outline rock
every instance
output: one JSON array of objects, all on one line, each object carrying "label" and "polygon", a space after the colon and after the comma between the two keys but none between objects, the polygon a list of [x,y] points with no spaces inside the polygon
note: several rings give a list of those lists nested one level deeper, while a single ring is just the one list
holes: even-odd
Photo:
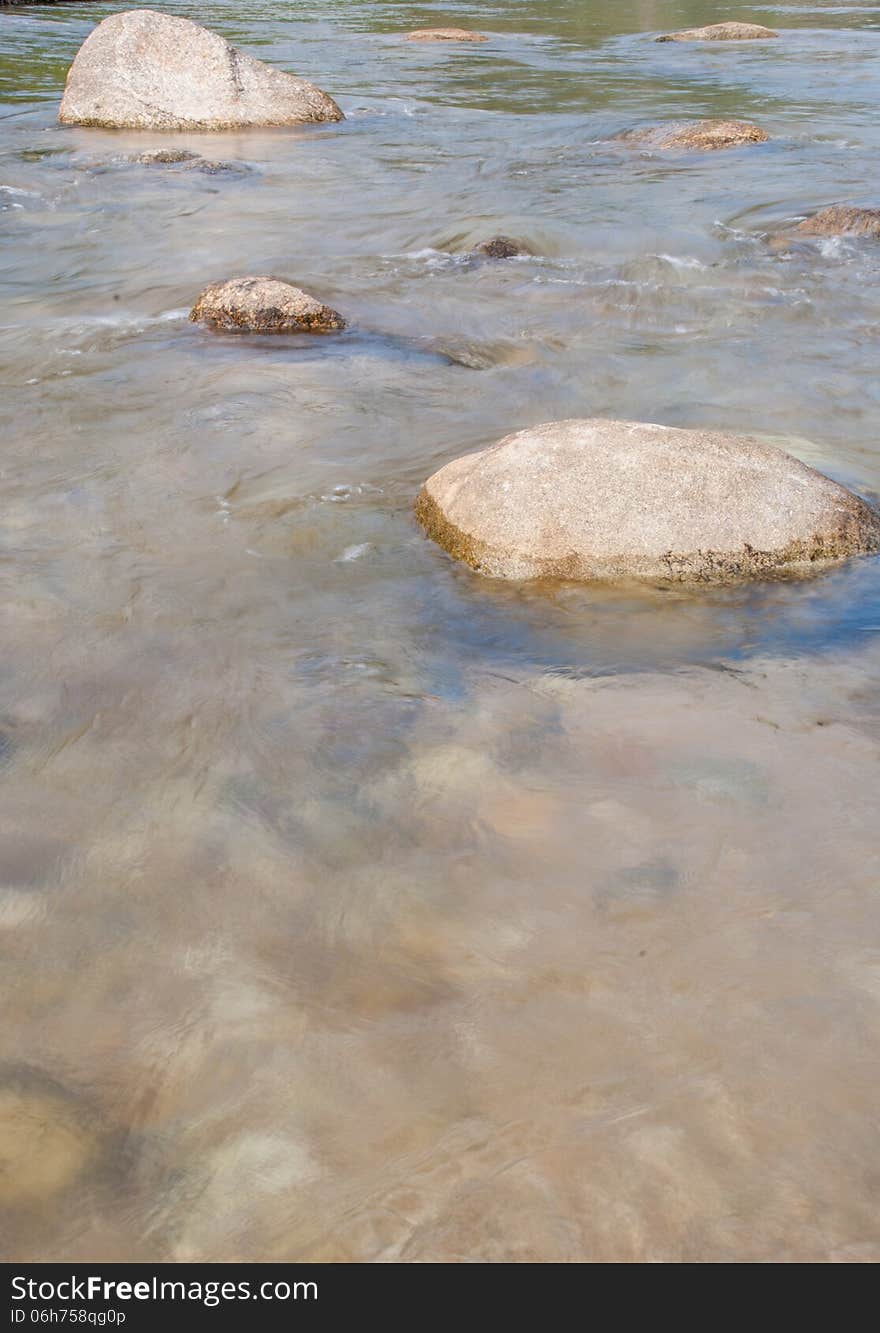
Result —
[{"label": "rock", "polygon": [[825,236],[848,235],[875,239],[880,237],[880,209],[863,208],[834,205],[821,210],[799,224],[795,229],[798,233],[811,236]]},{"label": "rock", "polygon": [[474,247],[473,253],[496,259],[504,259],[531,255],[531,251],[523,242],[506,236],[496,236],[480,243]]},{"label": "rock", "polygon": [[190,151],[179,149],[155,149],[137,155],[130,160],[135,163],[148,165],[161,164],[193,163],[201,160],[198,154]]},{"label": "rock", "polygon": [[454,27],[439,27],[414,30],[407,35],[406,41],[452,41],[483,42],[489,39],[486,35]]},{"label": "rock", "polygon": [[629,131],[619,136],[617,140],[659,149],[714,150],[741,145],[766,142],[769,137],[766,132],[750,122],[707,119],[693,122],[674,122],[670,124]]},{"label": "rock", "polygon": [[512,579],[552,577],[582,580],[630,578],[715,582],[802,568],[848,555],[880,551],[880,513],[857,496],[778,449],[754,440],[716,432],[596,419],[560,421],[523,430],[482,451],[454,460],[424,483],[415,511],[427,534],[457,558],[486,575]]},{"label": "rock", "polygon": [[187,170],[197,170],[209,175],[228,174],[247,175],[251,169],[243,163],[210,160],[188,150],[159,149],[141,153],[127,160],[133,164],[150,165],[178,165]]},{"label": "rock", "polygon": [[234,48],[221,37],[188,20],[150,10],[136,10],[111,15],[98,24],[77,53],[69,72],[59,114],[61,123],[116,128],[167,130],[216,130],[254,126],[279,126],[344,119],[336,103],[313,84],[270,66]]},{"label": "rock", "polygon": [[200,294],[190,314],[190,319],[226,331],[268,333],[327,333],[344,329],[347,323],[338,313],[284,280],[270,276],[247,276],[209,285]]},{"label": "rock", "polygon": [[239,162],[218,161],[201,158],[190,164],[191,169],[196,170],[208,175],[236,175],[243,176],[251,173],[251,168],[246,164]]},{"label": "rock", "polygon": [[756,24],[736,22],[724,22],[697,28],[684,30],[659,36],[655,40],[659,42],[682,41],[709,41],[714,40],[731,41],[775,38],[779,36],[778,32]]}]

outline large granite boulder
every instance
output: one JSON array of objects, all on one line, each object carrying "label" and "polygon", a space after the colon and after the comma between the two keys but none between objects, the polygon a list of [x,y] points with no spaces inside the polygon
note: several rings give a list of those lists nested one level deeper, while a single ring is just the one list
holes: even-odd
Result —
[{"label": "large granite boulder", "polygon": [[661,42],[709,41],[713,40],[726,41],[736,41],[775,38],[779,36],[778,32],[757,24],[737,22],[724,22],[685,30],[659,36],[654,40]]},{"label": "large granite boulder", "polygon": [[801,222],[795,229],[798,233],[810,236],[829,237],[844,235],[875,239],[880,238],[880,209],[835,205],[823,209]]},{"label": "large granite boulder", "polygon": [[343,330],[347,323],[340,314],[286,281],[272,276],[248,276],[208,285],[200,294],[190,314],[190,319],[227,332],[280,333],[329,333]]},{"label": "large granite boulder", "polygon": [[706,119],[689,122],[672,122],[664,125],[645,127],[626,132],[618,136],[618,141],[661,150],[671,149],[709,151],[749,144],[755,144],[767,141],[770,135],[751,122],[714,119]]},{"label": "large granite boulder", "polygon": [[114,128],[165,130],[218,130],[256,126],[279,126],[344,119],[334,100],[311,83],[263,63],[231,46],[225,39],[188,20],[150,10],[135,10],[112,15],[98,24],[78,52],[69,71],[59,114],[61,123]]},{"label": "large granite boulder", "polygon": [[782,571],[812,568],[848,555],[880,551],[880,512],[854,494],[774,446],[717,432],[597,419],[560,421],[523,430],[491,447],[447,463],[424,484],[415,511],[427,534],[454,556],[485,575],[520,580],[549,577],[580,580],[655,579],[688,582],[721,582]]}]

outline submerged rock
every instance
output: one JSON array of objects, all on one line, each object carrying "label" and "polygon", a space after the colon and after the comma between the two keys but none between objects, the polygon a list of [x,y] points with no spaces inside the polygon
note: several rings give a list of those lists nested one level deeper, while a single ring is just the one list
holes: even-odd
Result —
[{"label": "submerged rock", "polygon": [[719,582],[812,566],[848,555],[880,551],[880,512],[849,491],[780,450],[752,439],[714,432],[596,419],[555,422],[521,431],[491,447],[448,463],[426,482],[416,502],[416,515],[430,536],[454,556],[485,575],[513,579],[552,577],[581,580],[660,579],[686,582]]},{"label": "submerged rock", "polygon": [[270,276],[249,276],[211,284],[202,291],[190,314],[190,319],[225,331],[267,333],[328,333],[344,329],[347,323],[340,314],[284,280]]},{"label": "submerged rock", "polygon": [[715,150],[742,145],[766,142],[769,136],[766,132],[750,122],[707,119],[690,122],[679,122],[629,131],[617,137],[621,141],[660,149]]},{"label": "submerged rock", "polygon": [[153,149],[137,155],[130,160],[136,164],[155,165],[194,163],[200,161],[199,155],[191,151],[179,149]]},{"label": "submerged rock", "polygon": [[26,1208],[52,1205],[95,1161],[98,1144],[93,1125],[83,1110],[68,1092],[42,1072],[23,1067],[0,1070],[0,1178],[4,1203],[7,1207]]},{"label": "submerged rock", "polygon": [[473,253],[495,259],[506,259],[516,257],[529,256],[533,252],[523,242],[507,236],[499,235],[486,240],[475,246]]},{"label": "submerged rock", "polygon": [[880,209],[833,205],[821,210],[799,224],[794,230],[800,234],[820,237],[827,236],[846,235],[876,239],[880,237]]},{"label": "submerged rock", "polygon": [[59,114],[61,123],[103,127],[163,130],[215,130],[253,126],[279,126],[344,119],[336,103],[315,85],[263,63],[231,46],[225,39],[188,20],[150,10],[135,10],[112,15],[98,24],[77,53],[69,72]]},{"label": "submerged rock", "polygon": [[616,138],[623,144],[643,144],[648,148],[694,148],[698,149],[735,148],[740,144],[765,144],[769,138],[768,133],[747,120],[678,120],[666,125],[650,125],[643,129],[631,129]]},{"label": "submerged rock", "polygon": [[252,169],[244,163],[217,161],[205,158],[195,153],[184,150],[153,150],[138,155],[128,160],[134,164],[147,165],[179,165],[185,170],[197,171],[211,175],[225,174],[230,175],[246,175]]},{"label": "submerged rock", "polygon": [[486,35],[454,27],[438,27],[414,30],[406,36],[406,41],[454,41],[483,42],[489,39]]},{"label": "submerged rock", "polygon": [[659,36],[655,40],[659,42],[682,41],[708,41],[712,40],[729,41],[775,38],[779,36],[778,32],[757,24],[737,22],[724,22],[685,30]]},{"label": "submerged rock", "polygon": [[210,175],[237,175],[241,176],[250,174],[252,169],[246,164],[239,162],[229,162],[200,158],[191,164],[191,169]]}]

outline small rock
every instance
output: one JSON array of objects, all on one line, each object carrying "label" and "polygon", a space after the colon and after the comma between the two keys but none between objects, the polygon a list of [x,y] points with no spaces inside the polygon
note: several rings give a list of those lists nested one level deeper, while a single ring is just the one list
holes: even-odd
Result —
[{"label": "small rock", "polygon": [[155,149],[123,159],[125,164],[153,166],[176,166],[185,171],[195,171],[211,175],[242,175],[249,174],[251,169],[248,165],[238,162],[217,161],[205,158],[194,152],[181,149]]},{"label": "small rock", "polygon": [[846,235],[876,239],[880,237],[880,209],[864,208],[834,205],[821,210],[799,224],[795,229],[798,233],[811,236],[827,236]]},{"label": "small rock", "polygon": [[338,313],[284,280],[270,276],[247,276],[209,285],[200,294],[190,314],[190,319],[225,331],[267,333],[327,333],[345,329],[346,321]]},{"label": "small rock", "polygon": [[450,41],[483,42],[489,39],[486,35],[454,27],[439,27],[414,30],[407,35],[406,41]]},{"label": "small rock", "polygon": [[150,150],[137,155],[130,160],[134,163],[148,165],[156,165],[175,164],[200,161],[199,155],[193,152],[181,149],[172,149],[168,148]]},{"label": "small rock", "polygon": [[630,131],[618,136],[619,141],[661,149],[716,150],[740,145],[767,142],[769,135],[751,122],[708,119],[691,122],[680,122]]},{"label": "small rock", "polygon": [[658,42],[681,41],[709,41],[713,40],[732,41],[774,38],[779,36],[778,32],[756,24],[737,22],[723,22],[702,27],[684,30],[659,36],[654,40]]},{"label": "small rock", "polygon": [[681,582],[721,582],[811,567],[848,555],[880,551],[880,512],[849,491],[780,450],[755,440],[713,432],[598,419],[555,422],[521,431],[491,447],[448,463],[426,482],[417,500],[416,515],[430,536],[454,556],[486,575],[519,580],[550,577],[581,580],[660,579]]},{"label": "small rock", "polygon": [[62,124],[153,130],[216,130],[255,126],[279,126],[344,119],[335,101],[312,84],[258,60],[230,45],[225,39],[191,21],[151,10],[136,10],[110,15],[95,27],[78,52],[69,71],[59,114]]},{"label": "small rock", "polygon": [[191,164],[191,168],[209,175],[248,175],[251,169],[243,163],[219,161],[199,158]]},{"label": "small rock", "polygon": [[482,255],[495,259],[504,259],[531,255],[531,251],[523,242],[507,236],[499,235],[477,244],[474,248],[474,253]]}]

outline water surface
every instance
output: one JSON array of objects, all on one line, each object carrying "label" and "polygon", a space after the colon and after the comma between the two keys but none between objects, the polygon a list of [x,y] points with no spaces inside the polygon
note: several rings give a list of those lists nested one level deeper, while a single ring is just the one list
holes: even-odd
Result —
[{"label": "water surface", "polygon": [[[0,1109],[5,1254],[18,1259],[695,1260],[877,1259],[877,1091],[871,1078],[880,1018],[876,815],[880,562],[865,559],[816,579],[694,594],[493,584],[453,564],[418,531],[410,511],[419,483],[445,461],[533,422],[594,414],[759,433],[866,494],[880,493],[880,250],[862,242],[776,243],[793,221],[828,202],[880,203],[872,187],[880,139],[880,6],[568,1],[484,5],[182,0],[153,6],[198,19],[263,58],[315,80],[341,103],[344,125],[173,138],[230,171],[132,163],[168,136],[60,128],[54,122],[67,65],[95,21],[121,5],[32,6],[0,13],[0,812],[0,933],[5,994]],[[336,340],[217,338],[186,321],[204,283],[241,272],[278,272],[347,314],[352,329]],[[772,135],[767,145],[705,156],[646,153],[612,141],[637,124],[711,115],[753,118]],[[786,29],[780,41],[721,47],[652,43],[654,33],[731,17]],[[492,33],[479,47],[406,45],[402,32],[445,21]],[[465,251],[497,231],[524,238],[535,258],[475,266]]]}]

